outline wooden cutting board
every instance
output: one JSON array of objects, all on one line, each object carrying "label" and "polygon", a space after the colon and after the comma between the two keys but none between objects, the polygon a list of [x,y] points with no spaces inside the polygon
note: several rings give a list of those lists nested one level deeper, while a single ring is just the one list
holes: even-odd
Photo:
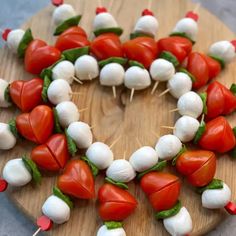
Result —
[{"label": "wooden cutting board", "polygon": [[[143,145],[155,145],[156,138],[151,131],[163,136],[167,131],[159,129],[161,125],[172,125],[178,116],[167,111],[176,107],[176,101],[169,94],[159,98],[157,94],[165,89],[165,85],[161,85],[154,96],[150,95],[151,88],[135,94],[132,104],[128,102],[129,92],[123,88],[119,89],[117,99],[113,99],[111,89],[100,86],[97,80],[83,85],[73,84],[73,90],[83,92],[83,96],[73,98],[74,102],[81,108],[89,107],[89,110],[82,114],[81,119],[93,126],[94,139],[110,144],[121,135],[122,139],[114,146],[113,150],[116,158],[121,158],[125,150],[127,159],[133,151],[139,148],[136,139],[137,136]],[[98,228],[102,223],[97,213],[97,205],[96,201],[77,200],[68,223],[53,228],[49,234],[60,236],[90,236],[95,235]],[[138,198],[139,205],[135,213],[126,220],[124,225],[127,235],[147,236],[167,234],[161,222],[157,222],[154,218],[153,211],[146,198],[137,184],[129,183],[129,191]],[[57,176],[44,175],[42,185],[36,189],[32,184],[20,189],[8,189],[8,195],[24,212],[34,220],[41,215],[41,207],[46,198],[50,195]],[[201,235],[208,232],[222,221],[225,216],[224,212],[219,210],[211,211],[202,208],[200,198],[188,184],[183,179],[183,186],[180,200],[188,208],[193,220],[193,235]],[[185,12],[194,8],[190,1],[184,0],[153,0],[152,8],[160,23],[158,38],[167,36],[177,21],[184,16]],[[205,52],[212,42],[225,39],[230,40],[234,38],[234,34],[228,29],[215,17],[205,10],[200,8],[199,35],[194,50]],[[112,5],[110,10],[124,30],[121,40],[126,40],[142,10],[147,7],[147,0],[115,0]],[[23,62],[14,55],[13,56],[6,47],[0,50],[0,75],[8,81],[23,79],[29,79],[33,77],[24,71]],[[40,38],[52,44],[56,41],[52,34],[54,27],[51,22],[51,17],[54,6],[49,6],[24,24],[24,28],[31,27],[35,38]],[[97,0],[67,0],[66,2],[72,4],[78,12],[83,14],[81,24],[90,36]],[[236,199],[235,171],[236,163],[228,157],[219,157],[217,172],[217,177],[222,179],[232,188],[232,199]],[[23,153],[29,153],[33,146],[28,142],[18,142],[16,147],[12,151],[0,152],[0,170],[9,159],[20,157]],[[217,79],[225,85],[230,86],[232,82],[236,82],[236,68],[233,62]],[[14,107],[9,109],[1,109],[0,116],[0,122],[6,122],[20,113]],[[232,125],[236,125],[236,113],[227,117]],[[99,176],[96,180],[96,190],[103,182],[103,176]],[[108,7],[110,1],[103,0],[104,6]]]}]

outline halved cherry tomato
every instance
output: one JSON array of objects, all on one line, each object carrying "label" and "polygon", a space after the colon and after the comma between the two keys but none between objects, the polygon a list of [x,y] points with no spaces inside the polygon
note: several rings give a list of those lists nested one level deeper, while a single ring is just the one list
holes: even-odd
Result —
[{"label": "halved cherry tomato", "polygon": [[54,118],[52,109],[49,107],[44,105],[40,105],[36,107],[29,113],[23,113],[17,116],[16,119],[16,127],[19,133],[25,138],[36,143],[42,144],[46,142],[47,140],[51,135],[53,131],[54,123]]},{"label": "halved cherry tomato", "polygon": [[177,36],[172,36],[170,37],[159,39],[157,43],[159,52],[160,55],[163,51],[167,51],[173,54],[178,60],[180,64],[181,64],[188,55],[192,50],[192,42],[188,39],[183,37]]},{"label": "halved cherry tomato", "polygon": [[121,42],[119,38],[116,34],[112,33],[104,33],[95,38],[91,43],[91,51],[98,60],[103,60],[112,57],[123,57],[123,51]]},{"label": "halved cherry tomato", "polygon": [[59,176],[57,184],[58,184],[58,188],[64,193],[77,198],[85,199],[89,199],[94,198],[95,194],[95,192],[94,179],[91,171],[90,168],[84,161],[80,160],[71,160],[66,166],[64,171],[62,175]]},{"label": "halved cherry tomato", "polygon": [[206,123],[206,129],[199,141],[199,145],[204,149],[218,152],[223,153],[227,152],[234,148],[236,144],[236,141],[234,133],[228,122],[224,117],[220,116]]},{"label": "halved cherry tomato", "polygon": [[10,85],[10,96],[12,101],[24,112],[28,112],[32,110],[33,108],[42,103],[42,99],[41,95],[43,87],[43,80],[39,78],[35,78],[28,81],[19,80],[13,81]]},{"label": "halved cherry tomato", "polygon": [[61,51],[62,53],[62,51],[74,48],[78,48],[88,46],[90,45],[90,41],[87,38],[86,32],[79,26],[74,26],[72,27],[71,27],[62,33],[58,38],[56,42],[55,47]]},{"label": "halved cherry tomato", "polygon": [[134,60],[139,62],[144,65],[145,68],[149,68],[152,62],[157,58],[158,52],[158,48],[156,43],[154,39],[149,37],[138,37],[134,39],[128,41],[123,44],[123,49],[126,57],[130,60]]},{"label": "halved cherry tomato", "polygon": [[221,71],[221,66],[219,62],[212,58],[204,54],[202,54],[202,55],[206,62],[208,66],[209,76],[209,80],[210,80],[216,77]]},{"label": "halved cherry tomato", "polygon": [[182,154],[177,158],[176,165],[177,171],[183,175],[187,176],[189,182],[194,186],[201,187],[206,185],[210,183],[212,180],[215,174],[216,168],[216,157],[214,153],[210,151],[202,150],[195,150],[191,151],[187,151]]},{"label": "halved cherry tomato", "polygon": [[104,184],[99,190],[98,195],[98,199],[100,204],[99,207],[99,214],[103,221],[121,221],[128,217],[131,213],[132,214],[137,206],[137,202],[135,198],[127,191],[120,188],[111,184]]},{"label": "halved cherry tomato", "polygon": [[65,135],[61,134],[53,134],[48,140],[45,144],[36,147],[32,150],[31,154],[31,158],[40,168],[51,171],[57,171],[64,168],[66,163],[69,158],[69,154],[67,146],[67,141]]},{"label": "halved cherry tomato", "polygon": [[57,48],[48,45],[43,41],[38,39],[34,39],[28,46],[26,50],[24,64],[25,62],[25,67],[26,71],[31,73],[34,74],[40,74],[43,69],[48,67],[50,66],[60,59],[61,53]]},{"label": "halved cherry tomato", "polygon": [[169,209],[173,207],[176,203],[178,199],[180,192],[180,182],[178,177],[174,175],[168,173],[160,172],[150,172],[142,177],[140,184],[142,189],[149,198],[149,200],[153,207],[156,211],[161,211]]},{"label": "halved cherry tomato", "polygon": [[206,92],[207,92],[207,118],[214,118],[220,115],[225,115],[229,114],[234,111],[235,111],[236,107],[236,97],[234,93],[230,91],[230,90],[220,83],[216,81],[215,81],[209,85]]}]

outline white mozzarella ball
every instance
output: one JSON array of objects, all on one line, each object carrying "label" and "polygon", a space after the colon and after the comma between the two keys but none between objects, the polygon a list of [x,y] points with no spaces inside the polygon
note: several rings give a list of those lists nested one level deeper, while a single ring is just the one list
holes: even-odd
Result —
[{"label": "white mozzarella ball", "polygon": [[16,187],[24,186],[30,182],[32,178],[31,174],[26,167],[22,159],[20,158],[16,158],[18,159],[15,159],[8,161],[4,167],[3,172],[3,177],[6,181],[9,184]]},{"label": "white mozzarella ball", "polygon": [[98,169],[103,170],[109,167],[113,161],[114,159],[114,155],[112,151],[109,146],[101,142],[95,142],[88,148],[86,152],[86,156]]},{"label": "white mozzarella ball", "polygon": [[209,209],[217,209],[225,207],[229,202],[231,198],[231,191],[229,187],[224,183],[223,184],[223,188],[221,189],[209,189],[205,190],[202,194],[202,206]]},{"label": "white mozzarella ball", "polygon": [[124,79],[124,83],[126,87],[130,89],[141,90],[146,88],[150,86],[151,82],[150,76],[147,70],[137,66],[132,66],[126,70]]},{"label": "white mozzarella ball", "polygon": [[123,66],[117,63],[109,63],[102,68],[100,72],[100,77],[99,77],[101,85],[108,86],[118,86],[124,83],[124,78],[125,72]]},{"label": "white mozzarella ball", "polygon": [[141,17],[140,17],[137,22],[134,28],[134,32],[147,34],[152,36],[155,37],[157,33],[159,24],[157,20],[154,16],[150,15],[146,15]]},{"label": "white mozzarella ball", "polygon": [[130,163],[135,171],[140,172],[142,172],[154,166],[158,161],[158,157],[157,152],[153,148],[148,146],[144,146],[135,151],[131,156],[129,160]]},{"label": "white mozzarella ball", "polygon": [[69,84],[72,84],[73,80],[73,76],[75,75],[75,70],[74,66],[72,62],[68,61],[64,60],[66,61],[62,61],[55,65],[52,70],[52,78],[53,80],[60,79],[66,80]]},{"label": "white mozzarella ball", "polygon": [[171,217],[164,219],[163,222],[165,228],[171,236],[184,236],[188,234],[192,231],[192,220],[190,215],[188,211],[185,207],[182,207],[179,212],[175,215]]},{"label": "white mozzarella ball", "polygon": [[111,28],[118,27],[117,23],[113,16],[109,13],[107,12],[103,12],[98,14],[97,14],[94,19],[93,26],[93,30],[95,31],[100,29]]},{"label": "white mozzarella ball", "polygon": [[49,86],[47,91],[47,95],[50,102],[54,105],[56,105],[64,101],[70,101],[72,96],[72,92],[71,88],[69,84],[66,80],[60,79],[56,79],[58,80],[53,80]]},{"label": "white mozzarella ball", "polygon": [[173,158],[178,154],[182,147],[182,144],[178,137],[177,137],[174,135],[169,134],[161,137],[160,138],[157,143],[155,147],[157,153],[159,158],[162,160],[170,160]]},{"label": "white mozzarella ball", "polygon": [[70,123],[70,124],[67,131],[68,131],[69,136],[71,137],[76,144],[77,147],[82,149],[87,148],[92,144],[92,138],[93,138],[90,126],[83,122],[77,121]]},{"label": "white mozzarella ball", "polygon": [[97,236],[126,236],[126,234],[123,228],[110,229],[107,228],[106,225],[104,225],[100,227],[97,233]]},{"label": "white mozzarella ball", "polygon": [[11,102],[10,104],[9,102],[5,100],[5,91],[7,88],[9,84],[8,82],[0,78],[0,107],[5,108],[11,106]]},{"label": "white mozzarella ball", "polygon": [[54,223],[58,224],[62,224],[68,221],[70,217],[70,209],[68,205],[61,199],[58,197],[54,195],[49,196],[42,206],[42,210],[43,214],[53,221]]},{"label": "white mozzarella ball", "polygon": [[16,139],[15,137],[10,130],[10,128],[8,124],[2,123],[0,121],[0,150],[8,150],[14,147],[16,143]]},{"label": "white mozzarella ball", "polygon": [[185,33],[188,37],[194,41],[196,41],[196,37],[198,32],[198,26],[196,21],[190,18],[184,18],[177,22],[177,23],[174,29],[173,30],[174,33],[178,32],[181,33]]},{"label": "white mozzarella ball", "polygon": [[175,69],[174,65],[170,62],[164,59],[157,59],[152,62],[152,63],[149,70],[150,72],[150,74],[153,80],[161,82],[170,80],[174,75],[175,73]]},{"label": "white mozzarella ball", "polygon": [[72,122],[74,122],[78,121],[80,116],[79,111],[77,107],[73,102],[69,101],[59,103],[56,107],[56,110],[57,112],[60,125],[64,128],[68,127]]},{"label": "white mozzarella ball", "polygon": [[54,13],[53,11],[53,16],[52,16],[54,24],[57,25],[61,24],[62,23],[66,20],[68,20],[68,19],[73,17],[76,16],[76,13],[74,9],[71,5],[67,4],[63,4],[55,8]]},{"label": "white mozzarella ball", "polygon": [[185,115],[190,116],[194,118],[198,118],[202,113],[203,109],[203,103],[201,97],[196,93],[192,91],[191,91],[182,95],[178,100],[177,106],[178,110],[178,111],[182,116]]},{"label": "white mozzarella ball", "polygon": [[178,72],[176,73],[175,73],[173,77],[167,82],[167,88],[170,89],[170,94],[177,99],[181,96],[187,92],[191,91],[192,87],[192,83],[191,79],[186,73]]},{"label": "white mozzarella ball", "polygon": [[210,55],[218,57],[222,59],[227,63],[231,62],[235,57],[235,55],[236,55],[234,46],[228,41],[220,41],[211,45],[209,49],[209,53]]},{"label": "white mozzarella ball", "polygon": [[83,55],[76,60],[75,65],[75,73],[77,78],[82,81],[85,80],[91,80],[97,78],[99,74],[99,68],[97,60],[93,57],[89,55]]},{"label": "white mozzarella ball", "polygon": [[199,121],[196,119],[189,116],[181,116],[176,122],[174,128],[174,135],[178,137],[179,138],[181,142],[188,142],[192,140],[193,140],[200,125]]},{"label": "white mozzarella ball", "polygon": [[126,183],[129,182],[135,178],[136,174],[131,164],[126,160],[122,159],[117,159],[119,160],[114,160],[108,168],[106,172],[107,177],[108,177],[115,181],[122,182]]},{"label": "white mozzarella ball", "polygon": [[11,31],[10,31],[7,37],[7,45],[10,50],[14,53],[17,53],[19,45],[25,33],[25,31],[21,29],[16,29]]}]

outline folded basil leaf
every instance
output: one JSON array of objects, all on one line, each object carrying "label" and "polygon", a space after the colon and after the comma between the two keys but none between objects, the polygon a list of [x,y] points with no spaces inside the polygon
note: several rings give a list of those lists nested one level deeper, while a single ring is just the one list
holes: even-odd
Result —
[{"label": "folded basil leaf", "polygon": [[172,63],[174,66],[175,67],[179,66],[179,62],[175,55],[174,55],[171,53],[167,51],[163,51],[160,55],[159,58],[162,58]]},{"label": "folded basil leaf", "polygon": [[168,218],[177,214],[178,214],[181,208],[181,203],[179,200],[174,207],[168,210],[161,211],[156,213],[155,216],[157,220],[162,219]]},{"label": "folded basil leaf", "polygon": [[96,37],[102,34],[107,33],[113,33],[119,36],[123,33],[123,29],[119,27],[113,27],[111,28],[105,28],[99,29],[94,31],[94,34]]},{"label": "folded basil leaf", "polygon": [[193,45],[195,45],[193,44],[197,43],[188,36],[187,35],[186,33],[182,32],[174,32],[169,35],[171,36],[178,36],[183,37],[189,40],[189,42],[190,40]]},{"label": "folded basil leaf", "polygon": [[49,85],[50,87],[51,81],[47,75],[44,77],[44,80],[42,92],[41,96],[43,101],[46,103],[48,102],[48,98],[47,93]]},{"label": "folded basil leaf", "polygon": [[91,170],[94,177],[98,175],[99,171],[99,170],[96,165],[89,160],[86,156],[84,156],[80,158],[85,161],[89,166]]},{"label": "folded basil leaf", "polygon": [[32,34],[31,29],[27,29],[24,34],[23,37],[20,42],[17,50],[17,53],[19,57],[24,57],[25,53],[26,50],[31,41],[33,41],[33,37]]},{"label": "folded basil leaf", "polygon": [[123,227],[122,222],[114,221],[105,221],[104,223],[108,230],[110,230],[118,228],[122,228]]},{"label": "folded basil leaf", "polygon": [[155,36],[151,35],[145,33],[139,32],[134,32],[130,34],[130,39],[134,39],[138,37],[146,37],[155,38],[153,37]]},{"label": "folded basil leaf", "polygon": [[59,188],[55,187],[53,187],[53,194],[62,200],[68,205],[70,209],[73,209],[73,203],[70,198],[71,197],[66,196],[68,195],[63,194]]},{"label": "folded basil leaf", "polygon": [[126,183],[115,181],[112,179],[108,177],[107,178],[106,176],[105,181],[109,183],[117,186],[123,189],[127,189],[126,190],[128,189],[128,185],[124,184]]},{"label": "folded basil leaf", "polygon": [[63,51],[62,55],[63,55],[65,59],[73,63],[78,59],[76,58],[78,58],[84,55],[88,55],[89,53],[89,47],[87,46],[88,47],[75,48]]},{"label": "folded basil leaf", "polygon": [[206,190],[211,189],[222,189],[223,187],[223,181],[219,179],[213,179],[207,186],[203,187],[197,189],[197,192],[201,194]]},{"label": "folded basil leaf", "polygon": [[75,155],[77,151],[77,147],[75,143],[71,137],[69,135],[67,129],[65,129],[65,133],[67,141],[67,145],[69,152],[72,156],[76,156]]},{"label": "folded basil leaf", "polygon": [[118,57],[111,57],[109,58],[98,62],[100,68],[104,67],[106,65],[111,63],[115,63],[119,64],[123,66],[127,63],[128,60],[126,58]]},{"label": "folded basil leaf", "polygon": [[190,77],[192,82],[195,82],[196,80],[196,78],[188,71],[184,68],[180,68],[178,71],[186,74]]},{"label": "folded basil leaf", "polygon": [[141,63],[137,61],[131,60],[130,59],[128,63],[130,67],[131,66],[135,66],[139,67],[143,69],[145,69],[144,65]]}]

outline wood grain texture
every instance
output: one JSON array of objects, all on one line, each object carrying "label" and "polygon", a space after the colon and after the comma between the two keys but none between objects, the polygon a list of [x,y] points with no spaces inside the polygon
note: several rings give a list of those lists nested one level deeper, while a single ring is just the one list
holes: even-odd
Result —
[{"label": "wood grain texture", "polygon": [[[157,94],[165,89],[165,85],[160,85],[155,95],[150,95],[151,88],[140,92],[135,93],[133,102],[129,103],[129,91],[124,88],[118,89],[118,95],[116,100],[113,99],[111,89],[100,86],[97,80],[92,83],[86,83],[82,86],[74,84],[72,90],[84,93],[84,96],[74,97],[73,100],[80,108],[89,107],[89,110],[82,114],[81,119],[93,126],[94,139],[110,144],[121,135],[122,139],[114,146],[113,150],[116,158],[121,158],[126,150],[127,159],[133,151],[138,149],[137,136],[143,145],[155,145],[157,139],[151,132],[155,131],[159,136],[166,133],[160,129],[160,125],[172,125],[178,116],[167,111],[176,107],[176,100],[169,95],[159,98]],[[50,231],[49,235],[65,236],[69,235],[84,236],[90,236],[95,235],[98,228],[102,223],[98,217],[96,201],[77,200],[68,223],[55,227]],[[139,205],[135,213],[126,220],[124,225],[127,235],[147,236],[156,235],[167,235],[161,221],[157,222],[154,218],[152,209],[137,183],[131,183],[128,190],[137,197]],[[225,214],[222,210],[211,211],[202,208],[200,198],[188,184],[183,179],[183,186],[181,196],[181,201],[188,209],[192,217],[194,226],[192,235],[201,235],[209,231],[223,220]],[[54,176],[44,175],[42,184],[39,188],[29,185],[20,189],[8,189],[9,197],[28,215],[34,220],[41,215],[41,207],[46,198],[51,194],[52,188],[56,181]],[[178,19],[184,16],[185,12],[194,8],[193,4],[186,0],[153,0],[152,9],[158,17],[160,24],[158,38],[168,35]],[[226,39],[230,40],[235,36],[223,24],[207,11],[200,9],[199,36],[194,50],[205,52],[211,43],[218,40]],[[147,6],[147,0],[114,0],[111,8],[111,12],[125,32],[120,39],[126,40],[142,10]],[[34,77],[24,72],[22,60],[18,59],[5,48],[0,50],[0,76],[9,81],[20,79],[26,80]],[[54,28],[51,22],[51,17],[54,7],[49,6],[31,19],[25,24],[24,28],[31,27],[35,38],[41,38],[52,44],[56,41],[52,34]],[[225,156],[218,159],[217,177],[222,179],[232,188],[232,199],[236,199],[235,172],[236,164],[229,157]],[[91,27],[97,2],[93,0],[66,0],[73,5],[78,12],[83,14],[81,24],[91,36]],[[25,153],[29,153],[33,146],[28,142],[18,142],[13,150],[0,153],[0,170],[9,159],[18,157]],[[233,62],[217,79],[227,86],[236,81],[236,68]],[[19,113],[14,107],[9,109],[1,109],[0,116],[0,122],[6,122]],[[227,117],[232,125],[236,125],[236,113]],[[96,191],[103,182],[103,176],[99,176],[96,180]],[[103,0],[104,6],[109,6],[109,0]],[[174,173],[174,170],[168,170]]]}]

